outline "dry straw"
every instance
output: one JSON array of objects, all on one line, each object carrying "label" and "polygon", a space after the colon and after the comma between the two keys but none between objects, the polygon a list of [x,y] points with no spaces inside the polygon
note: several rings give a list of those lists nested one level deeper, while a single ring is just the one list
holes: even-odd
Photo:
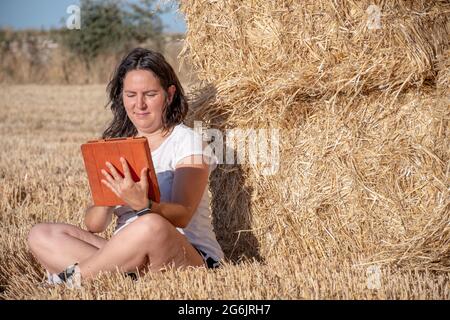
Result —
[{"label": "dry straw", "polygon": [[275,176],[262,176],[258,167],[247,164],[231,166],[223,165],[214,173],[212,187],[215,224],[227,254],[236,261],[245,256],[262,260],[290,256],[326,258],[335,257],[362,265],[366,263],[388,263],[450,271],[449,145],[448,54],[450,4],[446,1],[324,1],[202,1],[183,2],[182,10],[186,15],[188,30],[183,56],[192,60],[203,85],[194,96],[190,120],[203,120],[213,128],[280,128],[280,168]]},{"label": "dry straw", "polygon": [[[0,299],[269,299],[328,298],[449,299],[450,241],[449,175],[450,171],[449,120],[449,1],[286,1],[190,0],[181,3],[189,25],[184,55],[192,60],[203,83],[194,96],[189,121],[200,120],[215,128],[280,128],[279,170],[274,176],[262,176],[258,167],[248,164],[219,166],[213,173],[211,182],[212,204],[216,233],[229,261],[218,271],[194,270],[150,274],[136,284],[118,275],[103,276],[75,291],[59,287],[49,289],[38,286],[43,271],[29,251],[25,240],[32,224],[49,221],[82,225],[83,211],[89,200],[89,190],[79,149],[81,143],[100,134],[102,127],[110,121],[111,114],[104,111],[104,86],[11,86],[0,92],[0,136],[3,151],[0,155],[0,277]],[[367,7],[376,4],[381,12],[381,28],[368,28]],[[369,289],[369,270],[379,270],[379,286]],[[101,236],[111,236],[113,226]],[[247,258],[259,260],[236,263]]]},{"label": "dry straw", "polygon": [[438,63],[438,77],[437,81],[438,87],[443,93],[444,95],[449,93],[450,87],[450,48],[443,53],[443,54],[439,56],[437,61]]}]

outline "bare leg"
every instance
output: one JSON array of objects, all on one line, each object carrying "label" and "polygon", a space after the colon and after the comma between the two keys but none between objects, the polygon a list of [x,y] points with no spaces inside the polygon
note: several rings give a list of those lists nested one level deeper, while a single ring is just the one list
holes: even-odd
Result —
[{"label": "bare leg", "polygon": [[178,232],[174,226],[164,218],[156,214],[151,214],[140,217],[127,226],[117,234],[112,237],[110,241],[97,252],[79,263],[80,270],[83,279],[88,279],[94,277],[101,271],[114,271],[118,268],[123,272],[130,272],[143,269],[148,267],[152,271],[158,271],[166,266],[170,265],[176,268],[191,266],[204,266],[204,262],[202,258],[196,250],[188,241],[185,236]]},{"label": "bare leg", "polygon": [[34,226],[31,230],[28,237],[28,244],[33,254],[40,263],[51,273],[58,273],[64,270],[67,266],[85,259],[95,253],[106,244],[107,240],[75,226],[67,224],[49,223],[42,223]]}]

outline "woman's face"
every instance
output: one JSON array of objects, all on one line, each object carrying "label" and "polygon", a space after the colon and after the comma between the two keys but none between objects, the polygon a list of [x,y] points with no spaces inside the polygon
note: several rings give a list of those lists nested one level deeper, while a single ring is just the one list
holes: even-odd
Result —
[{"label": "woman's face", "polygon": [[170,104],[176,89],[174,85],[169,87],[167,94],[161,86],[159,79],[154,76],[150,71],[144,70],[132,70],[127,73],[124,79],[123,86],[123,102],[128,116],[137,129],[140,134],[145,133],[151,133],[159,130],[162,126],[162,116],[165,103]]}]

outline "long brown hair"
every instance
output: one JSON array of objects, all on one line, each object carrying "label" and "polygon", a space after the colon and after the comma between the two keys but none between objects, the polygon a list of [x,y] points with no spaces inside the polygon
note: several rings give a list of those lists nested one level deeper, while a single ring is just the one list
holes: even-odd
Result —
[{"label": "long brown hair", "polygon": [[102,133],[102,138],[131,137],[137,135],[137,129],[128,117],[123,102],[123,84],[125,76],[129,71],[136,70],[147,70],[153,73],[158,79],[167,96],[167,89],[172,85],[176,86],[176,91],[170,105],[165,105],[162,118],[163,132],[168,133],[173,126],[181,123],[186,116],[188,109],[188,104],[181,84],[173,69],[165,59],[163,55],[154,51],[142,48],[135,48],[123,58],[117,67],[112,78],[107,87],[109,98],[106,108],[110,107],[114,117],[108,128]]}]

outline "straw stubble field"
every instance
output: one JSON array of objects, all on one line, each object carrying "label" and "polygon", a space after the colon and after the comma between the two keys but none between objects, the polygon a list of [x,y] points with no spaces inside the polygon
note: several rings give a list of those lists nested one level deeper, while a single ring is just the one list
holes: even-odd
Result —
[{"label": "straw stubble field", "polygon": [[[213,129],[280,129],[279,169],[274,176],[261,175],[260,165],[246,164],[220,164],[210,177],[211,205],[216,233],[227,258],[223,268],[217,271],[195,270],[149,274],[136,283],[117,275],[104,275],[78,291],[38,288],[43,273],[26,248],[26,235],[33,224],[44,221],[68,222],[81,226],[83,211],[89,200],[89,192],[79,148],[82,143],[99,135],[111,116],[103,107],[105,99],[103,86],[8,86],[0,90],[1,178],[0,282],[3,298],[124,298],[299,299],[303,298],[378,299],[450,299],[450,205],[449,198],[450,150],[449,127],[450,3],[438,0],[391,1],[259,0],[245,2],[234,0],[220,1],[192,0],[181,2],[188,28],[182,57],[193,65],[200,82],[191,95],[191,111],[186,122],[190,126],[197,119]],[[382,14],[381,28],[368,28],[366,7],[375,4]],[[111,228],[104,235],[111,236]]]}]

